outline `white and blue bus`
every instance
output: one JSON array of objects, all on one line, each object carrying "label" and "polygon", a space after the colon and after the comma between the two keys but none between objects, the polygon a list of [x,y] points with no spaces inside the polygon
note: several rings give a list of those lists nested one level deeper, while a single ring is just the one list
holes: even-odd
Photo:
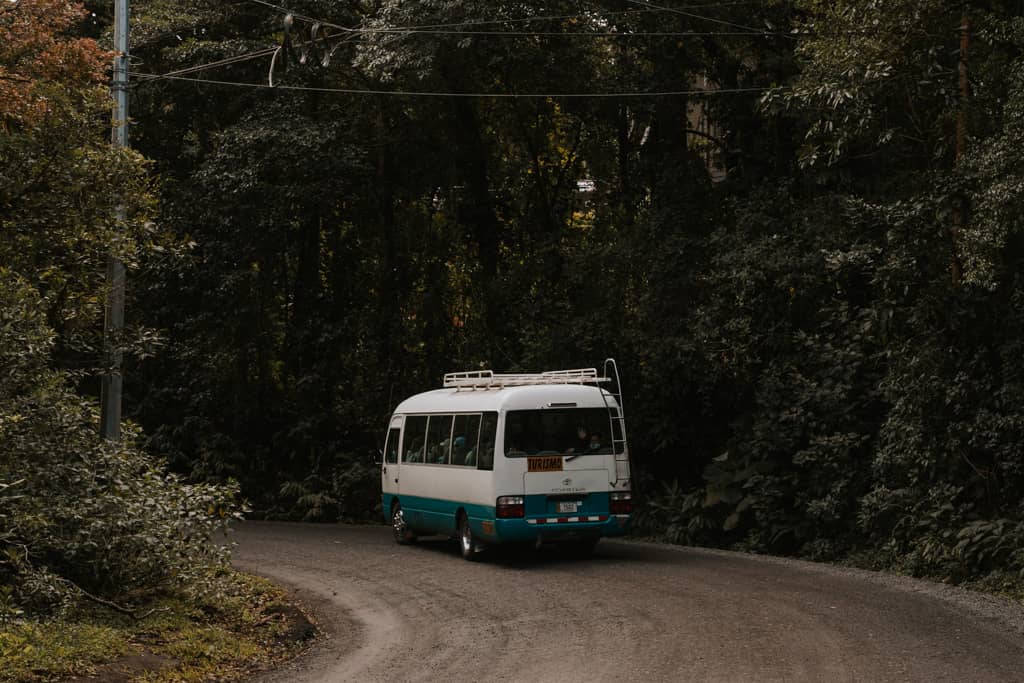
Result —
[{"label": "white and blue bus", "polygon": [[[472,561],[488,546],[512,542],[539,544],[550,542],[569,544],[586,553],[603,537],[625,535],[631,523],[632,505],[629,458],[617,369],[613,359],[607,360],[601,377],[595,368],[543,372],[536,374],[496,374],[488,370],[445,374],[444,388],[412,396],[399,404],[392,417],[386,439],[382,467],[383,510],[398,543],[407,543],[422,535],[449,535],[458,538],[463,556]],[[601,386],[608,383],[616,393]]]}]

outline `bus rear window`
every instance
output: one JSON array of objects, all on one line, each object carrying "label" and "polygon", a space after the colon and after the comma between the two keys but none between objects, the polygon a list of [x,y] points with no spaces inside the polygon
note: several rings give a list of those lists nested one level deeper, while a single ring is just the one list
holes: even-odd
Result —
[{"label": "bus rear window", "polygon": [[612,444],[609,433],[610,426],[609,411],[602,408],[568,408],[508,412],[505,421],[505,456],[510,457],[522,457],[538,455],[596,455],[612,453]]}]

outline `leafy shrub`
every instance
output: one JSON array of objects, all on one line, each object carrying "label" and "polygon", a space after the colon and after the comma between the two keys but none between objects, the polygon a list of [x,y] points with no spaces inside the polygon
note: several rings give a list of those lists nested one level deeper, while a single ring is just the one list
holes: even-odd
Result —
[{"label": "leafy shrub", "polygon": [[701,490],[686,490],[677,480],[670,483],[662,483],[660,491],[652,492],[642,500],[636,511],[635,527],[638,532],[660,538],[670,543],[685,544],[708,543],[714,538],[714,533],[720,526],[721,522],[702,504],[705,493]]},{"label": "leafy shrub", "polygon": [[283,501],[292,501],[292,510],[288,517],[295,518],[308,522],[329,520],[336,516],[337,501],[328,490],[328,485],[321,476],[313,473],[299,481],[287,481],[282,484],[280,490],[280,495]]},{"label": "leafy shrub", "polygon": [[375,466],[369,458],[350,455],[346,462],[340,463],[333,469],[331,481],[331,491],[338,504],[338,519],[344,521],[381,520],[380,475],[379,466]]},{"label": "leafy shrub", "polygon": [[1024,522],[1002,518],[994,520],[978,520],[970,523],[959,530],[956,535],[957,542],[953,550],[954,555],[971,573],[979,575],[997,568],[1006,568],[1017,571],[1020,577],[1024,579]]},{"label": "leafy shrub", "polygon": [[159,462],[135,446],[139,435],[129,428],[121,444],[98,443],[96,407],[70,390],[68,374],[47,367],[54,337],[43,321],[41,298],[29,284],[9,271],[0,269],[0,464],[0,500],[0,581],[10,602],[33,612],[45,611],[83,594],[104,600],[140,601],[162,589],[202,590],[228,557],[227,546],[216,539],[238,513],[236,486],[191,485],[165,472]]},{"label": "leafy shrub", "polygon": [[281,485],[280,494],[283,500],[292,504],[287,517],[307,521],[333,521],[362,522],[381,519],[379,477],[379,468],[371,463],[370,459],[346,453],[338,455],[338,461],[330,470],[330,474],[327,478],[314,472],[299,481],[288,481]]}]

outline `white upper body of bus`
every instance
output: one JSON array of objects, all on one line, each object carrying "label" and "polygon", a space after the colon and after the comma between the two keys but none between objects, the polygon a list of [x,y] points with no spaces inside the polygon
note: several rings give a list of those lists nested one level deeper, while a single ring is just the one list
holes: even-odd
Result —
[{"label": "white upper body of bus", "polygon": [[614,398],[608,392],[593,385],[560,385],[526,385],[480,389],[443,388],[415,395],[401,402],[394,411],[396,415],[475,412],[496,412],[500,414],[509,411],[560,408],[595,408],[618,407]]},{"label": "white upper body of bus", "polygon": [[[489,373],[451,373],[445,377],[445,388],[417,394],[401,402],[395,410],[394,419],[419,420],[412,434],[404,433],[402,462],[459,465],[463,462],[453,455],[444,456],[448,443],[466,443],[471,451],[477,444],[474,434],[459,438],[463,432],[457,416],[475,414],[483,416],[487,429],[478,435],[481,453],[486,442],[488,454],[485,467],[521,479],[523,472],[534,472],[545,465],[533,459],[563,455],[564,459],[546,463],[558,470],[606,468],[612,488],[629,489],[629,466],[621,407],[616,395],[599,386],[608,379],[597,376],[594,369],[535,374],[497,375]],[[439,432],[422,423],[429,417],[431,425],[439,425]],[[425,432],[426,448],[419,432]]]}]

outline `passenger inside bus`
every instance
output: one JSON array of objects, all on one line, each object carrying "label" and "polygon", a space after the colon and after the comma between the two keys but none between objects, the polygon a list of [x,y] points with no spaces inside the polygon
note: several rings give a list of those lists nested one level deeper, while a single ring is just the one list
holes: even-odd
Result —
[{"label": "passenger inside bus", "polygon": [[452,465],[463,465],[465,461],[466,457],[465,436],[456,436],[453,442],[452,457]]},{"label": "passenger inside bus", "polygon": [[406,462],[421,462],[422,446],[422,440],[418,438],[413,441],[413,442],[406,454]]},{"label": "passenger inside bus", "polygon": [[434,463],[441,464],[445,463],[448,450],[448,438],[432,446],[431,451],[431,457],[429,462]]},{"label": "passenger inside bus", "polygon": [[492,439],[481,439],[480,452],[480,458],[479,469],[491,470],[493,466],[494,446]]},{"label": "passenger inside bus", "polygon": [[577,428],[577,438],[566,450],[567,453],[581,453],[588,449],[590,445],[590,441],[588,438],[588,432],[586,426],[580,424]]}]

